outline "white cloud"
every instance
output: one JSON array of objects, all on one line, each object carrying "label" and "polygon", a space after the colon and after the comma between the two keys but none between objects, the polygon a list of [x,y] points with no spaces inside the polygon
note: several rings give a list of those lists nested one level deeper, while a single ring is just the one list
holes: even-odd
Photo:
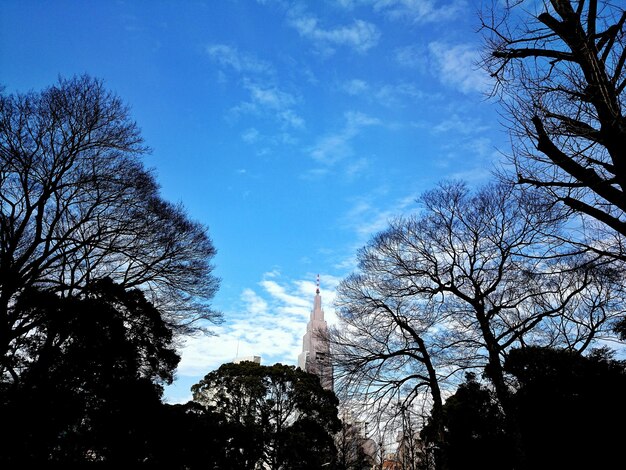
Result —
[{"label": "white cloud", "polygon": [[379,13],[392,20],[399,20],[415,24],[431,23],[450,20],[459,15],[467,6],[467,0],[453,0],[445,3],[439,0],[336,0],[336,4],[344,8],[352,9],[359,5],[368,5],[372,7],[374,11]]},{"label": "white cloud", "polygon": [[237,345],[236,341],[232,341],[228,331],[221,327],[214,327],[215,336],[199,335],[186,338],[183,343],[183,347],[178,351],[181,355],[181,360],[178,366],[176,376],[202,376],[218,367],[223,363],[230,361],[235,357]]},{"label": "white cloud", "polygon": [[367,83],[363,80],[357,79],[347,81],[343,86],[344,91],[351,95],[358,95],[368,91],[369,87]]},{"label": "white cloud", "polygon": [[457,16],[466,8],[467,4],[465,0],[455,0],[441,5],[435,0],[372,0],[374,11],[379,11],[390,19],[406,21],[414,24],[418,24],[432,22],[447,21]]},{"label": "white cloud", "polygon": [[293,105],[296,100],[291,94],[281,91],[275,87],[267,86],[262,86],[256,83],[251,83],[249,82],[245,85],[249,92],[252,100],[255,104],[275,110],[287,108]]},{"label": "white cloud", "polygon": [[479,119],[468,117],[462,117],[457,114],[452,114],[450,117],[440,122],[433,126],[432,123],[428,123],[428,127],[432,129],[433,132],[440,133],[453,132],[457,134],[467,135],[476,134],[489,130],[489,126],[482,124]]},{"label": "white cloud", "polygon": [[401,82],[390,84],[372,84],[359,79],[353,79],[344,83],[341,87],[343,91],[352,96],[357,96],[364,95],[367,100],[374,100],[383,105],[389,107],[404,107],[411,104],[411,102],[420,101],[436,98],[438,96],[433,94],[427,95],[413,83],[407,82]]},{"label": "white cloud", "polygon": [[[244,82],[244,88],[249,92],[249,101],[245,101],[230,109],[232,116],[238,116],[242,114],[248,114],[268,116],[280,122],[283,128],[300,129],[305,126],[305,121],[294,109],[300,100],[292,94],[284,91],[274,85],[261,83],[247,79]],[[258,139],[260,134],[251,134],[246,131],[242,137],[248,142],[252,142],[245,137]]]},{"label": "white cloud", "polygon": [[314,160],[325,165],[332,165],[341,160],[352,155],[353,151],[352,147],[349,143],[349,140],[354,136],[342,131],[340,133],[326,136],[320,139],[310,153]]},{"label": "white cloud", "polygon": [[292,128],[301,128],[305,127],[305,120],[294,111],[291,109],[286,109],[280,111],[279,115],[280,121]]},{"label": "white cloud", "polygon": [[223,44],[213,44],[206,46],[205,50],[212,59],[223,66],[229,67],[237,72],[242,73],[267,74],[273,72],[272,66],[268,63],[257,58],[251,55],[240,52],[237,48]]},{"label": "white cloud", "polygon": [[360,245],[364,244],[371,236],[387,228],[392,220],[402,215],[405,215],[407,210],[411,209],[415,209],[417,194],[410,194],[392,202],[388,207],[382,208],[372,203],[374,195],[365,196],[355,201],[353,206],[344,217],[344,225],[351,229],[356,233]]},{"label": "white cloud", "polygon": [[428,65],[427,56],[428,50],[423,46],[411,45],[396,49],[394,52],[394,56],[397,63],[403,66],[417,69],[421,71],[425,71]]},{"label": "white cloud", "polygon": [[242,299],[247,305],[246,310],[250,313],[254,315],[261,314],[267,311],[268,305],[266,301],[255,293],[252,289],[247,288],[243,291],[242,295]]},{"label": "white cloud", "polygon": [[301,178],[307,180],[318,180],[327,176],[330,174],[330,169],[327,167],[322,168],[321,166],[316,168],[309,168],[305,173],[301,175]]},{"label": "white cloud", "polygon": [[241,136],[243,140],[247,143],[254,143],[258,141],[259,140],[259,136],[260,134],[258,130],[254,128],[248,128],[243,132]]},{"label": "white cloud", "polygon": [[286,287],[280,285],[277,281],[271,280],[264,280],[260,282],[260,284],[270,296],[271,296],[289,307],[290,311],[294,311],[303,307],[306,307],[311,303],[298,296],[287,293]]},{"label": "white cloud", "polygon": [[[294,110],[301,100],[292,93],[286,92],[275,85],[276,80],[274,68],[268,63],[252,55],[240,51],[236,48],[225,44],[213,44],[206,47],[206,51],[210,58],[222,66],[239,74],[242,85],[249,95],[249,100],[240,103],[230,109],[230,117],[238,117],[243,114],[263,115],[277,120],[283,128],[298,129],[305,127],[305,120]],[[253,143],[259,140],[259,133],[249,129],[242,134],[242,139],[248,143]],[[220,71],[220,80],[227,82],[224,72]]]},{"label": "white cloud", "polygon": [[345,114],[345,126],[339,131],[321,138],[309,151],[310,156],[316,161],[326,166],[331,166],[348,157],[353,155],[353,150],[351,142],[365,127],[381,125],[381,121],[378,119],[359,112],[349,112]]},{"label": "white cloud", "polygon": [[351,112],[353,111],[345,113],[347,123],[345,128],[351,132],[356,132],[360,131],[363,127],[376,125],[380,125],[381,121],[377,118],[370,116],[361,112]]},{"label": "white cloud", "polygon": [[316,17],[307,13],[295,9],[290,12],[289,25],[297,30],[300,36],[313,42],[320,51],[326,54],[331,54],[335,52],[335,47],[342,46],[349,47],[360,53],[366,52],[373,47],[377,45],[380,38],[380,33],[378,29],[374,24],[361,20],[355,19],[352,24],[340,26],[333,28],[323,28]]},{"label": "white cloud", "polygon": [[412,101],[419,100],[423,100],[427,98],[433,98],[428,96],[421,90],[411,83],[399,83],[395,84],[390,84],[382,86],[375,94],[376,99],[383,105],[397,107],[402,107],[407,105],[407,99]]},{"label": "white cloud", "polygon": [[335,0],[335,2],[336,4],[345,8],[353,8],[355,5],[359,0]]},{"label": "white cloud", "polygon": [[354,200],[351,207],[343,216],[339,224],[344,228],[353,232],[355,236],[353,245],[348,251],[349,255],[337,263],[334,267],[343,271],[351,272],[357,269],[356,253],[361,248],[376,234],[386,229],[391,221],[410,212],[414,212],[417,208],[416,200],[419,193],[411,193],[387,203],[381,203],[380,200],[386,198],[388,192],[383,188],[379,188]]},{"label": "white cloud", "polygon": [[[307,279],[286,280],[276,271],[266,273],[259,283],[260,290],[245,288],[241,294],[241,310],[229,314],[230,320],[228,326],[218,326],[214,328],[216,336],[198,336],[187,338],[181,351],[182,359],[177,370],[177,376],[199,379],[207,373],[238,357],[257,355],[262,357],[262,364],[272,364],[276,362],[295,365],[302,346],[302,340],[313,304],[316,286],[314,274]],[[335,288],[341,279],[328,275],[320,275],[320,282],[325,316],[330,325],[336,322],[333,306]]]},{"label": "white cloud", "polygon": [[263,279],[271,278],[275,278],[280,277],[281,273],[278,269],[274,269],[271,271],[265,272],[263,276],[265,278]]},{"label": "white cloud", "polygon": [[477,67],[477,63],[479,59],[479,48],[469,44],[460,44],[454,45],[436,41],[429,44],[428,48],[436,67],[435,73],[442,83],[455,88],[464,93],[479,92],[483,92],[487,90],[490,84],[490,80],[487,73]]},{"label": "white cloud", "polygon": [[501,156],[491,139],[488,137],[469,134],[451,140],[442,146],[437,163],[438,167],[446,170],[447,178],[465,181],[472,185],[483,184],[493,178],[493,171]]},{"label": "white cloud", "polygon": [[457,150],[458,152],[457,158],[463,158],[463,155],[472,155],[472,161],[474,165],[464,170],[458,171],[449,176],[453,179],[457,179],[466,181],[471,184],[484,184],[493,177],[492,171],[494,170],[496,162],[498,162],[501,157],[500,153],[496,150],[493,143],[489,137],[475,137],[466,140]]},{"label": "white cloud", "polygon": [[369,167],[369,160],[365,158],[360,158],[356,160],[349,163],[346,169],[346,176],[349,178],[353,178],[362,172]]}]

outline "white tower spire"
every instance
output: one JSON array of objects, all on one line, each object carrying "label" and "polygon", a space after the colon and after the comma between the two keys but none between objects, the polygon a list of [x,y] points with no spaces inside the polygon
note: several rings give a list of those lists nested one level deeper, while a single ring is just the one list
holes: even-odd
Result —
[{"label": "white tower spire", "polygon": [[307,330],[303,338],[303,348],[301,353],[298,358],[298,366],[304,370],[318,375],[323,387],[329,389],[333,390],[333,370],[330,358],[330,352],[327,323],[324,318],[324,312],[322,308],[320,290],[320,281],[318,273],[316,284],[316,294],[314,298],[314,306],[311,312],[310,319],[307,325]]}]

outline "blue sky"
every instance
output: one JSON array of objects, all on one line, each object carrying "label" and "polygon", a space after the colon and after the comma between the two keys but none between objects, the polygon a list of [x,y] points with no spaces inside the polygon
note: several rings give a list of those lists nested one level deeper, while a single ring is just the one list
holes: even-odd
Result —
[{"label": "blue sky", "polygon": [[55,82],[58,77],[86,73],[99,78],[128,104],[151,151],[144,163],[155,171],[164,198],[184,204],[190,216],[206,225],[218,251],[215,273],[223,282],[213,305],[224,313],[224,323],[213,329],[217,336],[186,339],[175,384],[166,389],[166,399],[172,403],[190,398],[189,388],[211,370],[237,356],[260,355],[264,364],[279,362],[295,365],[313,301],[316,274],[320,274],[324,310],[332,323],[333,288],[354,268],[355,251],[392,218],[418,209],[414,198],[443,179],[463,179],[473,186],[488,181],[508,142],[499,120],[497,105],[484,94],[489,90],[489,78],[474,66],[483,43],[478,32],[478,0],[335,0],[295,1],[267,0],[158,1],[62,1],[0,0],[0,82],[8,92],[39,90]]}]

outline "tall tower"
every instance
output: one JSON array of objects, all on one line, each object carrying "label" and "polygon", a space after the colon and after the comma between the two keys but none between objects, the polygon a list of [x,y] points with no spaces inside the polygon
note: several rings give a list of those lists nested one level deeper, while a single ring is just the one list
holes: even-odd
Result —
[{"label": "tall tower", "polygon": [[330,356],[330,347],[328,337],[328,332],[327,323],[324,319],[324,312],[321,305],[321,300],[318,274],[316,293],[314,300],[314,306],[311,312],[310,319],[307,325],[307,330],[303,338],[303,348],[298,358],[298,366],[308,372],[313,373],[319,376],[322,386],[327,389],[333,390],[333,369]]}]

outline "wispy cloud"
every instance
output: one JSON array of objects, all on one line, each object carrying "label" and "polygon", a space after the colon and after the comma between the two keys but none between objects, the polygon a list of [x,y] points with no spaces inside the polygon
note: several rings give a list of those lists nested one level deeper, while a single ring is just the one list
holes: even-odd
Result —
[{"label": "wispy cloud", "polygon": [[490,129],[490,127],[482,123],[479,119],[468,116],[462,117],[456,113],[451,115],[446,119],[436,124],[429,123],[429,128],[436,133],[443,133],[452,132],[456,134],[468,135],[484,133],[486,131]]},{"label": "wispy cloud", "polygon": [[416,200],[419,194],[411,193],[391,201],[387,199],[387,191],[383,188],[378,188],[353,200],[351,206],[339,222],[339,226],[354,233],[354,243],[347,251],[349,255],[338,261],[334,268],[353,272],[357,266],[356,252],[362,247],[376,234],[388,228],[390,222],[399,217],[417,209]]},{"label": "wispy cloud", "polygon": [[369,167],[370,163],[368,159],[364,158],[359,158],[350,162],[347,166],[345,171],[347,178],[353,178],[360,174]]},{"label": "wispy cloud", "polygon": [[358,79],[354,79],[346,81],[339,88],[351,96],[358,96],[363,97],[369,101],[374,101],[386,107],[406,107],[417,101],[430,100],[438,98],[438,95],[427,94],[416,86],[414,83],[406,82],[402,82],[382,84],[374,84]]},{"label": "wispy cloud", "polygon": [[[288,92],[277,85],[276,72],[270,63],[260,59],[253,55],[241,51],[237,48],[226,44],[213,44],[206,46],[206,52],[210,59],[220,66],[221,82],[226,83],[226,72],[236,75],[236,82],[248,95],[248,100],[241,102],[230,109],[229,118],[237,118],[242,115],[250,114],[278,121],[283,129],[300,129],[305,127],[305,122],[296,109],[300,102],[300,98],[292,92]],[[241,138],[248,143],[255,143],[260,137],[257,129],[256,133],[244,132]]]},{"label": "wispy cloud", "polygon": [[374,10],[380,11],[389,18],[395,20],[400,20],[415,24],[435,22],[448,21],[458,16],[467,7],[467,2],[463,0],[454,0],[450,2],[441,2],[434,0],[370,0],[373,5]]},{"label": "wispy cloud", "polygon": [[229,45],[221,44],[212,44],[205,47],[205,50],[209,57],[224,67],[228,67],[240,73],[265,74],[273,73],[273,69],[270,64],[251,55],[240,52],[237,48]]},{"label": "wispy cloud", "polygon": [[353,79],[344,83],[342,87],[344,91],[350,95],[359,95],[368,91],[370,88],[367,82],[363,80],[359,79]]},{"label": "wispy cloud", "polygon": [[293,95],[280,90],[275,87],[260,86],[259,84],[253,83],[247,83],[245,87],[249,90],[252,100],[257,104],[275,110],[285,109],[291,107],[296,101]]},{"label": "wispy cloud", "polygon": [[426,71],[428,67],[428,50],[422,45],[410,45],[395,49],[394,53],[394,57],[397,63],[402,66],[416,69],[422,72]]},{"label": "wispy cloud", "polygon": [[434,96],[429,96],[417,87],[416,84],[404,82],[405,83],[387,84],[379,88],[375,94],[375,98],[382,104],[387,106],[402,107],[406,106],[411,102],[418,100],[430,99]]},{"label": "wispy cloud", "polygon": [[305,123],[304,119],[294,110],[294,106],[298,103],[299,99],[292,94],[284,91],[273,85],[259,83],[246,80],[244,84],[245,89],[248,91],[250,100],[239,104],[231,110],[234,114],[247,113],[267,115],[271,116],[278,120],[283,126],[297,129],[304,127]]},{"label": "wispy cloud", "polygon": [[351,142],[366,127],[381,125],[383,123],[378,119],[359,112],[349,112],[345,114],[345,123],[342,129],[335,133],[330,134],[320,138],[316,144],[309,150],[309,155],[317,162],[325,166],[332,166],[344,159],[353,155],[353,148]]},{"label": "wispy cloud", "polygon": [[247,143],[251,144],[256,143],[259,139],[259,135],[260,135],[259,131],[255,128],[247,128],[241,135],[242,140]]},{"label": "wispy cloud", "polygon": [[388,227],[389,223],[394,219],[406,213],[410,209],[415,209],[417,194],[410,194],[394,201],[386,207],[382,207],[374,203],[374,196],[370,194],[355,200],[353,205],[344,217],[344,225],[355,232],[360,243],[364,243],[372,236]]},{"label": "wispy cloud", "polygon": [[477,63],[479,59],[479,48],[470,44],[458,44],[454,45],[442,42],[434,41],[428,45],[429,52],[436,68],[434,72],[443,84],[453,87],[464,93],[479,92],[483,92],[487,90],[490,84],[490,80],[486,72],[477,67]]},{"label": "wispy cloud", "polygon": [[[310,305],[310,301],[303,298],[302,297],[299,292],[295,294],[288,292],[288,287],[281,285],[277,280],[264,280],[259,283],[269,295],[274,299],[278,301],[282,304],[281,308],[283,312],[298,314],[306,311],[306,308]],[[310,292],[314,292],[313,288]]]},{"label": "wispy cloud", "polygon": [[457,135],[446,140],[441,147],[435,164],[447,179],[462,180],[471,185],[478,185],[486,183],[493,178],[493,171],[500,162],[501,155],[491,138],[483,134],[473,133],[464,134],[460,132],[451,132],[450,136]]},{"label": "wispy cloud", "polygon": [[484,137],[472,137],[467,139],[460,145],[450,151],[452,155],[457,161],[462,158],[467,159],[467,155],[472,155],[472,165],[460,170],[455,171],[449,176],[453,179],[458,179],[466,181],[471,184],[483,184],[493,177],[492,172],[499,161],[501,156],[491,139],[483,136]]},{"label": "wispy cloud", "polygon": [[256,315],[266,313],[268,310],[268,303],[251,289],[247,288],[242,293],[241,297],[243,301],[247,304],[247,311],[253,315]]},{"label": "wispy cloud", "polygon": [[413,24],[433,23],[434,22],[447,21],[456,17],[467,7],[467,0],[454,0],[445,2],[438,0],[337,0],[337,4],[345,8],[353,9],[354,7],[362,5],[370,5],[374,11],[379,13],[392,20],[399,20]]},{"label": "wispy cloud", "polygon": [[302,10],[302,8],[290,10],[288,24],[295,29],[304,38],[311,41],[320,52],[329,55],[334,53],[337,47],[347,47],[359,53],[364,53],[378,44],[381,34],[376,25],[356,18],[351,24],[332,27],[323,27],[317,17]]}]

